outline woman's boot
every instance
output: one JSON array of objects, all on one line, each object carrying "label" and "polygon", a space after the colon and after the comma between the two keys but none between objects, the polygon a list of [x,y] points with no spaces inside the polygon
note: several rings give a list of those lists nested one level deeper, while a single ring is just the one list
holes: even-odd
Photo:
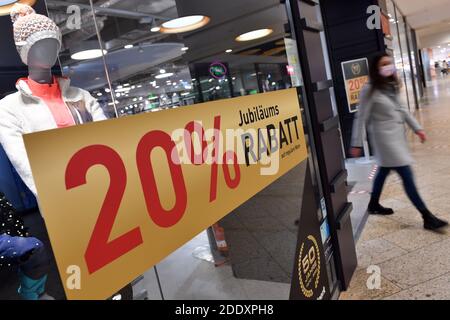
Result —
[{"label": "woman's boot", "polygon": [[384,207],[377,201],[371,200],[368,207],[368,213],[374,215],[390,215],[394,214],[394,213],[393,209]]},{"label": "woman's boot", "polygon": [[427,209],[421,211],[424,221],[424,228],[428,230],[435,230],[439,229],[448,225],[448,222],[445,221],[438,218],[434,215]]}]

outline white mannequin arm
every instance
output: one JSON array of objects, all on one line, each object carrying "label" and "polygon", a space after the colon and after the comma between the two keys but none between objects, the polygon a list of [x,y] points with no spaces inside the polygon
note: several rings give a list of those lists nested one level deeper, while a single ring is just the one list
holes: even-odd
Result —
[{"label": "white mannequin arm", "polygon": [[4,105],[0,105],[0,142],[10,160],[17,172],[24,182],[36,197],[37,193],[32,174],[31,169],[25,147],[22,136],[24,133],[20,121],[15,114]]}]

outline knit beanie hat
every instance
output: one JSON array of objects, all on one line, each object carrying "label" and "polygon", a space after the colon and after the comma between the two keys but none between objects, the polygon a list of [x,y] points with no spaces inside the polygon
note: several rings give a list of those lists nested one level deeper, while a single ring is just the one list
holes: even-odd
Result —
[{"label": "knit beanie hat", "polygon": [[62,43],[62,36],[59,27],[49,18],[43,15],[37,14],[33,8],[27,5],[19,3],[16,3],[11,10],[11,17],[13,24],[15,44],[23,62],[27,65],[28,53],[32,46],[37,42],[41,40],[50,38],[58,40],[60,47]]}]

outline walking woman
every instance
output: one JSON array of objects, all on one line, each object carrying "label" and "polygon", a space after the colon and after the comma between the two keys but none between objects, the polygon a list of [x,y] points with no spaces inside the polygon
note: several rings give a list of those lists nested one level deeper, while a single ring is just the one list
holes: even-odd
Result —
[{"label": "walking woman", "polygon": [[420,196],[416,187],[411,166],[414,161],[409,150],[406,134],[405,122],[418,136],[423,144],[427,138],[425,132],[413,116],[400,104],[398,94],[400,84],[396,75],[396,69],[392,57],[386,54],[375,56],[370,67],[370,84],[366,86],[361,94],[361,105],[354,124],[351,153],[353,157],[360,157],[362,153],[363,140],[365,136],[367,127],[379,169],[374,182],[372,194],[368,209],[369,214],[390,215],[394,213],[393,209],[383,207],[379,202],[383,187],[388,174],[392,171],[396,171],[400,176],[403,182],[404,188],[409,198],[417,209],[422,215],[424,222],[424,228],[430,230],[436,230],[449,224],[438,218],[431,213]]}]

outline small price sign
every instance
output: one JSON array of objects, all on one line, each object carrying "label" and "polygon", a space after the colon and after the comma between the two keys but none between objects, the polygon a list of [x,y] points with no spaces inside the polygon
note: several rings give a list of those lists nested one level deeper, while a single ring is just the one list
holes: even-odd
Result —
[{"label": "small price sign", "polygon": [[[24,139],[38,192],[39,201],[68,299],[105,299],[153,266],[205,229],[209,227],[304,160],[307,154],[297,93],[295,89],[225,100],[169,110],[25,135]],[[68,270],[79,270],[78,286],[67,285]]]},{"label": "small price sign", "polygon": [[350,61],[342,62],[342,69],[346,88],[349,111],[351,113],[357,112],[360,102],[360,97],[361,91],[366,84],[369,80],[369,73],[368,60],[365,58],[361,59],[353,60]]}]

